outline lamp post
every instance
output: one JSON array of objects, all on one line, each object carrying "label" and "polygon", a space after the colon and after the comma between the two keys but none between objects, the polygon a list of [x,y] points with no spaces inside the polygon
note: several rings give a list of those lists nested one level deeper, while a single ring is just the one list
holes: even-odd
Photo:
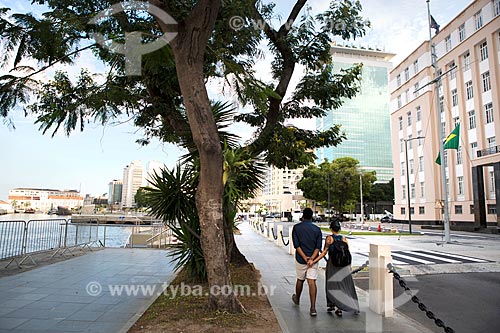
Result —
[{"label": "lamp post", "polygon": [[409,227],[409,233],[412,234],[411,215],[411,211],[410,190],[409,176],[408,155],[408,148],[407,146],[408,142],[413,140],[426,138],[425,137],[420,136],[413,138],[403,139],[405,143],[405,154],[406,174],[407,194],[407,205],[408,209]]},{"label": "lamp post", "polygon": [[328,172],[327,179],[327,185],[328,189],[327,198],[328,203],[327,207],[328,211],[328,221],[330,221],[331,217],[330,197],[330,172]]}]

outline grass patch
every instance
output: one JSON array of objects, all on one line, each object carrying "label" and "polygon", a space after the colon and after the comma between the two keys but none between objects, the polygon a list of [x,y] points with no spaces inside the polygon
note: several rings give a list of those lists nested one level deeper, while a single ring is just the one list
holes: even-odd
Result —
[{"label": "grass patch", "polygon": [[[199,284],[189,280],[185,272],[181,271],[163,294],[158,297],[157,299],[134,325],[129,332],[267,332],[275,332],[281,330],[265,294],[259,290],[260,273],[250,264],[243,267],[231,267],[232,284],[239,287],[235,289],[244,291],[244,295],[238,296],[238,298],[245,308],[247,312],[235,314],[222,311],[208,311],[207,306],[209,289],[207,284]],[[190,287],[191,293],[182,292],[183,287],[186,292]],[[178,288],[178,292],[170,292]]]}]

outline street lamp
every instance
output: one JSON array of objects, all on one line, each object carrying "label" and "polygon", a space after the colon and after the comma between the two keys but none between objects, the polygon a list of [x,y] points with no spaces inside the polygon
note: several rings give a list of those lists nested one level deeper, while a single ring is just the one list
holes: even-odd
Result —
[{"label": "street lamp", "polygon": [[412,234],[411,216],[411,212],[410,191],[409,175],[408,156],[408,150],[407,143],[412,140],[421,139],[425,138],[426,137],[419,136],[414,138],[403,139],[405,143],[405,151],[406,171],[406,175],[407,195],[408,217],[409,217],[409,233]]}]

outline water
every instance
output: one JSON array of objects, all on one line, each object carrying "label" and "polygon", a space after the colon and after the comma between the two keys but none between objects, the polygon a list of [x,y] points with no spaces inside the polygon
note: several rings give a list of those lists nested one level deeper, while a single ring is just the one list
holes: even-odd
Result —
[{"label": "water", "polygon": [[[28,236],[26,240],[26,248],[27,252],[35,252],[59,248],[64,246],[65,235],[67,247],[94,241],[98,245],[105,244],[106,247],[124,247],[127,243],[129,237],[132,231],[132,227],[128,226],[112,225],[105,225],[78,226],[68,223],[68,227],[65,231],[65,222],[70,220],[71,216],[62,216],[42,214],[9,214],[5,215],[0,215],[0,258],[4,258],[12,255],[19,255],[22,248],[24,226],[28,226]],[[1,221],[24,221],[28,224],[11,222],[8,223]]]}]

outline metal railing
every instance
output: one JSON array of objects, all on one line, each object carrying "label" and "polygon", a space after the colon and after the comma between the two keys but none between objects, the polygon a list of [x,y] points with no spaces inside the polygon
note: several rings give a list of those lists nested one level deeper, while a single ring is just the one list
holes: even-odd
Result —
[{"label": "metal railing", "polygon": [[500,152],[500,146],[494,146],[485,149],[479,150],[477,152],[477,157],[481,157],[490,155],[495,154]]},{"label": "metal railing", "polygon": [[[53,251],[52,258],[56,255],[64,255],[68,253],[74,255],[73,250],[78,249],[91,251],[93,247],[106,247],[106,240],[111,241],[117,247],[163,247],[172,242],[172,232],[162,221],[152,221],[151,225],[113,225],[100,224],[96,221],[91,223],[73,223],[69,220],[63,219],[49,219],[47,220],[34,220],[24,221],[20,220],[6,221],[0,221],[0,260],[8,260],[7,267],[14,262],[20,267],[26,260],[30,260],[33,264],[37,264],[32,255],[42,252]],[[145,234],[146,241],[140,244],[133,244],[134,234]],[[110,231],[106,227],[117,228]]]}]

